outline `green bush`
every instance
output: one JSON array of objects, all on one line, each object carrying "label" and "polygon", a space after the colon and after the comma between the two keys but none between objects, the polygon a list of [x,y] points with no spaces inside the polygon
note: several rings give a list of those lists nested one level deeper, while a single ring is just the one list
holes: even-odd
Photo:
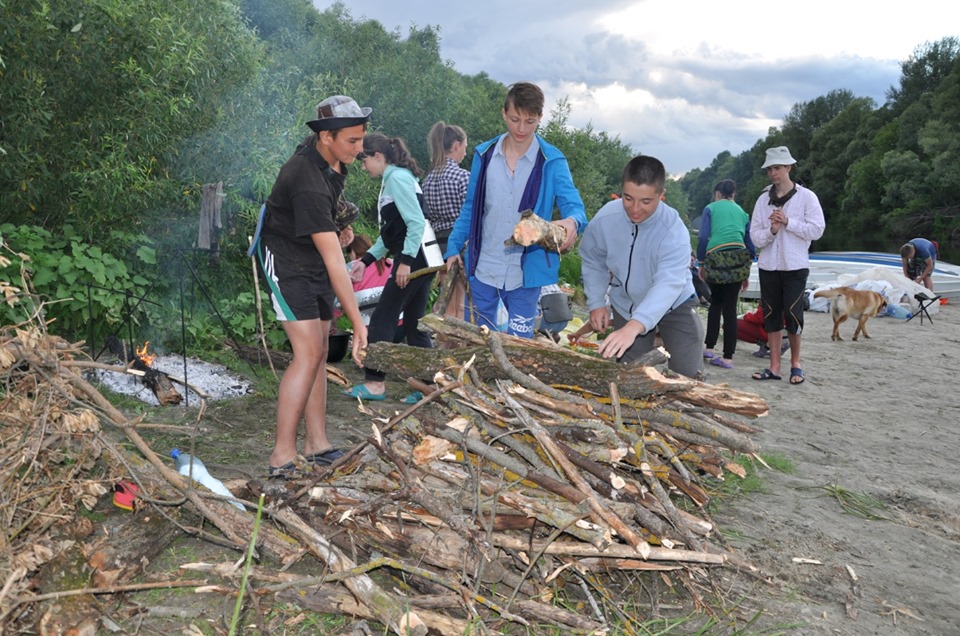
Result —
[{"label": "green bush", "polygon": [[110,238],[118,244],[139,245],[134,254],[135,267],[131,268],[121,259],[99,247],[84,242],[71,226],[65,226],[58,237],[37,226],[0,225],[0,238],[8,249],[9,262],[0,269],[0,278],[20,287],[23,291],[20,302],[14,305],[7,304],[0,307],[0,319],[5,324],[15,324],[30,318],[35,311],[41,310],[44,319],[50,322],[50,331],[71,339],[88,337],[91,326],[98,337],[102,337],[126,320],[141,321],[144,315],[136,306],[148,288],[149,280],[140,273],[151,270],[156,264],[156,252],[147,236],[111,232]]},{"label": "green bush", "polygon": [[559,284],[562,285],[577,288],[582,288],[581,259],[580,255],[575,248],[569,252],[562,255],[561,258],[559,272]]}]

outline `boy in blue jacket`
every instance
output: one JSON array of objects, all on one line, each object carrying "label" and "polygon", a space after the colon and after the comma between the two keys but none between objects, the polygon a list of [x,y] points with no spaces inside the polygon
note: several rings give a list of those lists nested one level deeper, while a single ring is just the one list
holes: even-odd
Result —
[{"label": "boy in blue jacket", "polygon": [[468,247],[465,269],[469,281],[472,313],[465,318],[495,330],[498,303],[502,301],[508,312],[508,334],[529,338],[533,337],[541,286],[557,283],[560,255],[536,245],[527,247],[505,245],[524,210],[531,209],[541,218],[551,221],[555,206],[559,208],[561,219],[552,222],[565,228],[567,235],[560,252],[570,249],[587,224],[583,202],[573,182],[567,161],[563,154],[535,133],[542,117],[544,98],[542,90],[533,83],[519,82],[509,87],[502,114],[508,132],[477,146],[472,164],[468,190],[464,204],[451,232],[445,257],[449,268],[457,261],[464,246]]}]

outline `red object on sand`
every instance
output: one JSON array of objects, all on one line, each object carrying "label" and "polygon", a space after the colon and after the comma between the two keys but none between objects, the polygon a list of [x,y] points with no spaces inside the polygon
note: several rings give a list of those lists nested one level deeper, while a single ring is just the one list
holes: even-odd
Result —
[{"label": "red object on sand", "polygon": [[126,480],[122,480],[114,486],[114,493],[113,502],[115,506],[126,510],[133,511],[135,506],[135,501],[139,488],[136,484]]}]

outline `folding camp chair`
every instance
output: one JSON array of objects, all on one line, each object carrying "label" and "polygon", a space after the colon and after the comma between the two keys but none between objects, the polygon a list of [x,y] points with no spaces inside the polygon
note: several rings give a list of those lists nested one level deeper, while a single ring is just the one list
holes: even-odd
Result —
[{"label": "folding camp chair", "polygon": [[934,295],[932,296],[927,293],[922,292],[914,295],[914,298],[919,302],[919,310],[905,322],[908,322],[918,315],[920,315],[921,325],[923,324],[923,316],[925,315],[930,322],[933,323],[932,317],[930,315],[927,308],[931,305],[938,302],[941,297],[940,295]]}]

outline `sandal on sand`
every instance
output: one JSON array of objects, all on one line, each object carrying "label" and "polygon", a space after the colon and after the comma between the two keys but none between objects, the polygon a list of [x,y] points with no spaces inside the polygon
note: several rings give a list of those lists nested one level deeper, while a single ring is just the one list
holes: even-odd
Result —
[{"label": "sandal on sand", "polygon": [[713,359],[717,357],[716,353],[710,351],[704,350],[703,354],[703,358],[708,359]]},{"label": "sandal on sand", "polygon": [[758,350],[750,354],[755,357],[761,358],[770,356],[770,350],[766,345],[761,343]]},{"label": "sandal on sand", "polygon": [[801,384],[805,381],[805,377],[802,369],[798,367],[792,367],[790,373],[790,384],[796,385]]},{"label": "sandal on sand", "polygon": [[401,400],[402,403],[410,405],[416,404],[421,401],[424,397],[423,393],[419,391],[415,391],[410,394]]},{"label": "sandal on sand", "polygon": [[331,448],[325,451],[311,454],[305,456],[305,460],[310,464],[325,466],[329,466],[346,454],[343,451],[337,448]]},{"label": "sandal on sand", "polygon": [[781,380],[782,377],[773,373],[769,368],[767,368],[760,372],[753,373],[751,377],[755,380],[761,381],[770,380]]},{"label": "sandal on sand", "polygon": [[733,363],[721,357],[714,357],[710,360],[710,364],[716,366],[728,369],[734,368]]},{"label": "sandal on sand", "polygon": [[294,462],[292,461],[278,467],[268,466],[268,477],[280,479],[285,481],[295,479],[301,476],[301,475]]},{"label": "sandal on sand", "polygon": [[365,385],[361,384],[353,387],[351,389],[342,391],[342,395],[352,398],[358,398],[370,401],[382,401],[386,399],[386,394],[375,394],[369,391]]}]

